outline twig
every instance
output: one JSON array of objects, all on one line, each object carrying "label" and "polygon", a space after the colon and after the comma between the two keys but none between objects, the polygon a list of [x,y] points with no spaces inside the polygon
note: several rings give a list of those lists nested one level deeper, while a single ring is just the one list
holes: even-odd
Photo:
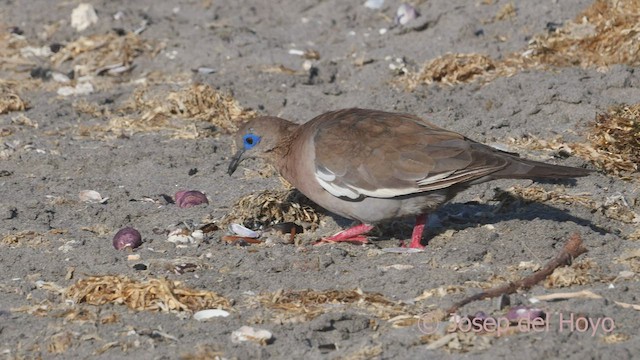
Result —
[{"label": "twig", "polygon": [[[534,298],[541,301],[547,301],[562,300],[576,298],[598,299],[602,299],[603,297],[588,290],[583,290],[578,292],[566,293],[555,293],[544,295],[539,295]],[[614,303],[624,308],[628,308],[640,311],[640,305],[636,304],[624,303],[625,302],[614,301]]]},{"label": "twig", "polygon": [[472,302],[514,293],[520,289],[528,289],[545,279],[548,276],[557,268],[570,265],[573,259],[588,251],[583,245],[579,234],[575,233],[569,239],[559,254],[545,265],[542,269],[529,276],[514,282],[510,282],[505,285],[487,290],[466,298],[455,304],[446,312],[450,314],[457,313],[458,309]]},{"label": "twig", "polygon": [[535,296],[534,298],[541,301],[547,301],[562,300],[576,298],[599,299],[603,297],[588,290],[582,290],[582,291],[567,293],[555,293]]}]

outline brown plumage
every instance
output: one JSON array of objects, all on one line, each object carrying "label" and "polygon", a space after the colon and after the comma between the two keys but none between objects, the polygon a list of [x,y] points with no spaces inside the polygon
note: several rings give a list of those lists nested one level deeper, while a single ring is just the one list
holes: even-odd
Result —
[{"label": "brown plumage", "polygon": [[237,133],[236,143],[239,148],[229,167],[229,174],[233,173],[242,159],[250,156],[263,158],[273,164],[283,177],[310,199],[327,210],[347,218],[359,220],[363,224],[324,239],[330,241],[365,241],[363,234],[371,229],[371,225],[387,219],[409,216],[418,216],[410,247],[419,248],[423,230],[427,219],[426,215],[471,185],[499,178],[570,178],[588,175],[591,171],[586,169],[554,165],[525,159],[476,142],[454,132],[443,129],[412,115],[361,109],[344,109],[323,114],[302,125],[298,125],[277,117],[260,117],[247,122]]}]

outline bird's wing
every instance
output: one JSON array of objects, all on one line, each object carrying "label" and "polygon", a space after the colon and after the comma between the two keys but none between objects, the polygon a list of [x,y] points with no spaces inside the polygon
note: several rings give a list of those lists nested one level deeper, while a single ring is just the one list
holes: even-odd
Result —
[{"label": "bird's wing", "polygon": [[493,149],[470,140],[459,134],[438,127],[413,116],[358,109],[349,109],[324,114],[312,120],[314,129],[313,136],[315,155],[315,178],[324,189],[336,196],[354,199],[364,196],[387,198],[446,188],[461,183],[472,181],[502,169],[508,165],[509,159]]}]

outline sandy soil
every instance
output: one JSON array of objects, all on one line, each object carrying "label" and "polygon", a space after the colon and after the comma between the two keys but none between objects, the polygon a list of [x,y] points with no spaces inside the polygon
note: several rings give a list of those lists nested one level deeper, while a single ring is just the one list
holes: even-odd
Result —
[{"label": "sandy soil", "polygon": [[[512,358],[631,358],[640,351],[638,310],[623,304],[638,304],[639,250],[633,234],[638,229],[639,183],[601,172],[573,182],[534,184],[530,181],[501,181],[475,186],[441,209],[429,233],[428,251],[416,254],[391,254],[380,251],[409,235],[407,223],[394,224],[371,245],[311,245],[313,240],[336,231],[349,221],[327,217],[292,244],[236,246],[223,241],[227,226],[181,247],[167,241],[168,230],[220,221],[243,195],[284,188],[276,176],[262,177],[242,168],[232,178],[225,173],[232,150],[230,128],[252,113],[275,115],[303,122],[325,111],[353,106],[412,113],[478,140],[552,162],[576,166],[594,166],[581,156],[558,157],[558,151],[534,151],[509,140],[531,137],[586,143],[585,131],[595,117],[617,103],[633,104],[640,99],[640,73],[630,65],[614,64],[605,68],[573,66],[523,70],[485,82],[406,87],[406,79],[429,61],[447,53],[480,53],[497,60],[527,48],[530,40],[572,20],[593,3],[586,0],[540,1],[416,1],[421,16],[406,26],[393,25],[399,1],[387,0],[379,10],[366,8],[361,1],[246,1],[93,1],[99,21],[80,33],[71,26],[71,14],[78,1],[5,0],[0,10],[3,52],[0,60],[3,98],[15,94],[29,105],[25,111],[18,106],[0,115],[2,146],[0,153],[0,263],[0,352],[7,358],[287,358],[412,358],[423,357]],[[527,276],[554,257],[573,232],[579,234],[589,252],[531,289],[496,300],[477,301],[459,310],[461,317],[481,311],[498,319],[516,304],[546,310],[548,328],[540,332],[511,329],[505,334],[446,331],[444,322],[434,334],[424,333],[425,317],[483,289]],[[139,229],[145,242],[134,252],[117,252],[111,242],[116,230],[129,225]],[[194,291],[225,297],[230,317],[196,321],[192,311],[214,304]],[[182,210],[166,199],[182,188],[207,193],[209,204]],[[225,111],[192,110],[194,101],[179,105],[191,92],[229,95],[220,104]],[[245,325],[273,333],[268,344],[232,341],[232,333]],[[65,96],[58,93],[65,84],[51,77],[51,72],[68,75],[74,70],[70,85],[91,84],[92,92]],[[559,316],[610,321],[578,331],[559,321]],[[598,295],[532,303],[532,297],[561,292],[575,293],[585,290]],[[547,201],[528,201],[515,197],[513,186],[566,196],[542,196]],[[177,294],[173,281],[180,281],[185,307],[153,299],[155,292]],[[73,297],[86,279],[106,281],[91,294]],[[95,190],[108,199],[104,204],[80,201],[81,190]],[[108,75],[104,65],[123,64],[126,71]],[[121,275],[131,286],[119,289],[111,275]],[[246,162],[243,168],[260,169],[260,163]],[[203,67],[214,69],[213,73],[191,71]],[[305,58],[294,51],[312,49]]]}]

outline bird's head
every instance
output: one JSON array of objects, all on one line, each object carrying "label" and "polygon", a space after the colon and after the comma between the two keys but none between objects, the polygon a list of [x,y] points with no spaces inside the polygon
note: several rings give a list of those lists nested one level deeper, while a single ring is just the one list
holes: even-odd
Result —
[{"label": "bird's head", "polygon": [[265,116],[252,119],[243,125],[236,134],[235,141],[237,151],[233,157],[228,169],[228,174],[231,175],[242,161],[247,158],[262,158],[272,163],[275,155],[274,151],[281,145],[281,141],[298,126],[282,118]]}]

